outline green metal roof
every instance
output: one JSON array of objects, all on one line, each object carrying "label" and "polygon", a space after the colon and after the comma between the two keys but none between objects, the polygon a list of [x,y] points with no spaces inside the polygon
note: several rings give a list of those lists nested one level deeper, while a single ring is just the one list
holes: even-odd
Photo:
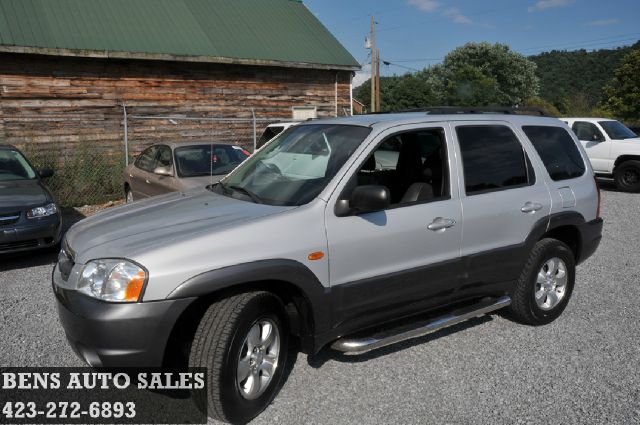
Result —
[{"label": "green metal roof", "polygon": [[0,51],[103,57],[132,57],[148,59],[193,60],[208,62],[225,62],[347,69],[356,69],[360,66],[353,57],[300,1],[292,0],[0,0]]}]

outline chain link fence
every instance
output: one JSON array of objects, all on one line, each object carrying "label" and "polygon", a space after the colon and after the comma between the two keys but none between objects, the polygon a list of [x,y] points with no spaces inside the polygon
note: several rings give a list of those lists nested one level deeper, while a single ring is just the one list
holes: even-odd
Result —
[{"label": "chain link fence", "polygon": [[[75,134],[44,140],[35,136],[19,146],[35,168],[52,168],[55,174],[45,182],[61,206],[95,205],[123,199],[124,193],[124,174],[126,166],[132,163],[140,152],[150,145],[177,142],[186,144],[197,141],[238,145],[251,152],[267,124],[283,121],[283,118],[256,118],[249,109],[248,117],[228,117],[176,115],[150,115],[128,114],[125,107],[124,112],[111,126],[118,126],[119,137],[109,136],[109,131],[105,131],[101,138],[101,130],[81,129]],[[45,123],[54,133],[59,123],[52,121]],[[23,120],[24,131],[28,131],[34,124],[28,120]],[[42,134],[43,123],[40,121],[38,134]]]}]

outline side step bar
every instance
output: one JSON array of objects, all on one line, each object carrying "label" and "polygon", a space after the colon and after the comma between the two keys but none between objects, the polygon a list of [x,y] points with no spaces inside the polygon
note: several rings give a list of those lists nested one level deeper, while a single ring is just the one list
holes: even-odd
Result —
[{"label": "side step bar", "polygon": [[502,308],[511,304],[511,298],[507,296],[485,299],[475,304],[458,309],[439,317],[433,319],[425,323],[415,323],[409,326],[404,326],[397,328],[388,329],[368,336],[358,338],[354,337],[346,337],[336,340],[331,346],[332,349],[342,352],[348,355],[357,355],[402,341],[419,337],[432,333],[439,330]]}]

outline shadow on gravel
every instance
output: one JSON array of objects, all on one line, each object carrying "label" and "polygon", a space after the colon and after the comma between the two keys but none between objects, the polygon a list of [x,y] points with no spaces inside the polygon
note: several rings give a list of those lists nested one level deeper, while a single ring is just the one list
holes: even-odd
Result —
[{"label": "shadow on gravel", "polygon": [[616,192],[625,193],[619,190],[618,190],[613,179],[599,178],[597,180],[599,186],[601,190],[609,192]]},{"label": "shadow on gravel", "polygon": [[359,355],[346,355],[327,347],[321,350],[316,356],[308,357],[308,364],[314,368],[321,368],[327,361],[332,360],[344,363],[359,363],[364,362],[401,351],[419,345],[480,325],[493,320],[490,315],[485,315],[480,317],[474,318],[458,324],[424,336],[404,341],[363,354]]},{"label": "shadow on gravel", "polygon": [[[59,251],[59,245],[54,247],[32,251],[28,251],[11,254],[0,254],[0,271],[6,271],[46,265],[53,265],[57,259]],[[72,208],[66,208],[62,210],[63,217],[63,236],[72,225],[86,217]]]}]

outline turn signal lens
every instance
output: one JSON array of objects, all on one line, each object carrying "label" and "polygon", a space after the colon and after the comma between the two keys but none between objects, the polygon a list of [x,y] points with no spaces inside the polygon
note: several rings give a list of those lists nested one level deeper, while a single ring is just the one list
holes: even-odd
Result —
[{"label": "turn signal lens", "polygon": [[320,251],[316,252],[314,252],[309,254],[308,257],[309,260],[313,261],[322,259],[324,257],[324,253]]},{"label": "turn signal lens", "polygon": [[128,284],[125,291],[124,298],[125,301],[133,302],[137,302],[139,300],[144,284],[145,278],[145,274],[143,271],[139,271],[131,280]]}]

